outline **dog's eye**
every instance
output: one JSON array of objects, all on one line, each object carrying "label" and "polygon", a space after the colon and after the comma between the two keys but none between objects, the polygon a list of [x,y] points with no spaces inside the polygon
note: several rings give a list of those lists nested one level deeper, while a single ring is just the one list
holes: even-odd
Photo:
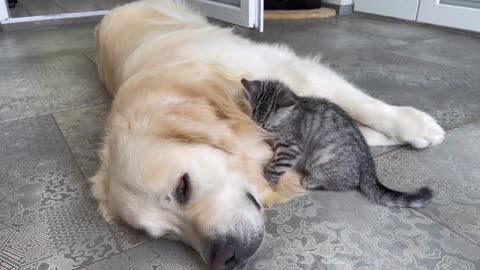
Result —
[{"label": "dog's eye", "polygon": [[188,200],[189,200],[191,187],[190,186],[190,178],[187,172],[180,177],[179,182],[176,188],[175,196],[176,200],[179,204],[186,204]]}]

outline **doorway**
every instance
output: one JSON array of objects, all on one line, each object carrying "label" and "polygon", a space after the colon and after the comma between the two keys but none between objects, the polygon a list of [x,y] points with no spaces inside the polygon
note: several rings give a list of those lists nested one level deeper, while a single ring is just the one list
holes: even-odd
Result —
[{"label": "doorway", "polygon": [[[99,1],[93,0],[17,0],[17,3],[6,0],[0,0],[0,23],[5,30],[8,25],[27,23],[50,25],[94,21],[100,20],[108,11],[116,6],[131,2],[131,0],[103,0]],[[263,0],[186,0],[186,2],[197,8],[201,12],[208,17],[216,19],[260,31],[263,31]]]}]

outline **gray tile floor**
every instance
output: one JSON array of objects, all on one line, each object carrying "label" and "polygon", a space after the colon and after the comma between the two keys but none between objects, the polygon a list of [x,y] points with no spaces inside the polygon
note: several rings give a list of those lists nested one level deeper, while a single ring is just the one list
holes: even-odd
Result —
[{"label": "gray tile floor", "polygon": [[[413,105],[434,115],[448,131],[445,143],[422,151],[405,147],[373,148],[381,178],[389,186],[403,190],[410,190],[425,184],[431,185],[436,195],[432,204],[421,210],[391,209],[375,205],[356,192],[313,192],[267,211],[266,238],[260,249],[245,269],[480,269],[480,128],[480,40],[478,36],[455,33],[436,28],[361,15],[319,21],[268,22],[263,34],[237,29],[240,34],[265,42],[279,41],[289,44],[300,54],[323,53],[325,62],[370,94],[394,104]],[[96,77],[94,58],[93,24],[40,31],[0,33],[0,216],[0,269],[205,269],[198,256],[189,248],[179,243],[152,239],[122,224],[107,225],[97,213],[85,179],[93,174],[98,164],[96,155],[110,101]]]},{"label": "gray tile floor", "polygon": [[67,13],[85,12],[90,11],[109,10],[117,6],[132,1],[130,0],[57,0],[18,0],[17,6],[9,9],[10,15],[13,18],[34,16],[47,15],[53,15]]}]

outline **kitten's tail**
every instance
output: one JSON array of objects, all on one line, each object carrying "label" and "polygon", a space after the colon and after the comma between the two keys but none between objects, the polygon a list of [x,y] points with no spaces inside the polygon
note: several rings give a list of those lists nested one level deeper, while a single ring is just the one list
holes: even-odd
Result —
[{"label": "kitten's tail", "polygon": [[427,187],[423,187],[416,191],[411,193],[392,190],[385,186],[379,181],[374,168],[367,168],[364,174],[364,176],[360,183],[360,190],[368,197],[380,204],[385,205],[391,207],[410,207],[414,208],[423,207],[431,201],[433,194],[431,189]]}]

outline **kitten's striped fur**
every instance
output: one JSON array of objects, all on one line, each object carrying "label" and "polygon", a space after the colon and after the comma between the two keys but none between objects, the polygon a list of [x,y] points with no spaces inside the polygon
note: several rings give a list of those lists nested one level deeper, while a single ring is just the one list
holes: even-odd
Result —
[{"label": "kitten's striped fur", "polygon": [[263,128],[274,135],[271,141],[275,154],[273,159],[265,169],[265,176],[273,186],[277,183],[286,170],[292,167],[305,175],[301,185],[308,189],[318,189],[342,191],[358,188],[369,198],[383,205],[405,207],[422,207],[432,199],[432,192],[427,186],[413,193],[400,192],[388,188],[379,181],[376,174],[375,164],[365,140],[353,121],[346,112],[337,105],[325,99],[310,97],[297,97],[283,82],[270,80],[258,81],[248,81],[243,78],[244,92],[252,107],[252,119]]}]

